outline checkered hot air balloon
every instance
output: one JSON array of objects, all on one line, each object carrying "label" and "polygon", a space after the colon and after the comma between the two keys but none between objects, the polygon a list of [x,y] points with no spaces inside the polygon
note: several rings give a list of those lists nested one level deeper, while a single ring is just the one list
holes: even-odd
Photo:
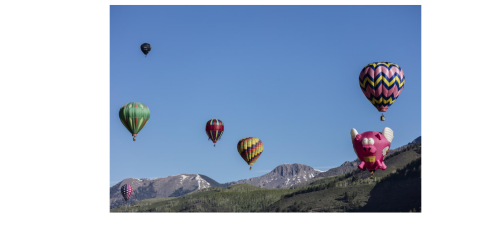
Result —
[{"label": "checkered hot air balloon", "polygon": [[[261,140],[257,138],[253,137],[247,137],[242,139],[238,142],[237,149],[241,157],[246,161],[249,166],[253,165],[263,152],[263,144]],[[252,167],[250,167],[251,171]]]},{"label": "checkered hot air balloon", "polygon": [[149,108],[145,105],[141,103],[137,102],[130,102],[121,107],[119,113],[119,117],[122,123],[132,135],[135,142],[135,138],[149,120],[150,116],[150,112]]},{"label": "checkered hot air balloon", "polygon": [[128,201],[132,194],[133,190],[132,186],[130,184],[126,184],[121,187],[121,193],[126,202]]},{"label": "checkered hot air balloon", "polygon": [[212,119],[208,121],[206,125],[206,133],[208,136],[209,140],[212,140],[214,144],[214,148],[216,143],[220,139],[224,131],[224,124],[221,120],[217,119]]},{"label": "checkered hot air balloon", "polygon": [[[397,64],[388,62],[376,62],[368,64],[364,67],[359,76],[359,83],[362,91],[369,101],[381,112],[386,112],[389,107],[396,101],[403,89],[405,78],[403,70]],[[380,120],[384,121],[385,119],[383,113]]]}]

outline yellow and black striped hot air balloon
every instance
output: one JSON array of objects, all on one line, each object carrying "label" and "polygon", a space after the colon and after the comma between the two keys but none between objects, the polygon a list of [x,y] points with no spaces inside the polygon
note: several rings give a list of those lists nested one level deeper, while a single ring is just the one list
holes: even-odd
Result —
[{"label": "yellow and black striped hot air balloon", "polygon": [[[237,149],[241,157],[246,161],[249,166],[253,165],[263,152],[263,144],[261,140],[257,138],[253,137],[247,137],[242,139],[238,142]],[[252,167],[250,167],[251,171]]]}]

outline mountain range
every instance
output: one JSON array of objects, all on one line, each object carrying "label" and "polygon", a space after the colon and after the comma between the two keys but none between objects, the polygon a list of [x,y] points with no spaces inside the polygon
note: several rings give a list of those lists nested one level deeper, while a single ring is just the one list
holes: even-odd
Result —
[{"label": "mountain range", "polygon": [[[262,188],[270,189],[289,188],[296,188],[307,185],[321,179],[343,175],[351,173],[357,169],[358,160],[346,161],[341,165],[324,172],[315,169],[309,166],[301,164],[286,164],[280,165],[267,174],[257,177],[221,184],[207,176],[199,174],[182,174],[154,179],[144,179],[128,178],[115,185],[110,188],[110,208],[114,209],[126,203],[120,193],[120,188],[125,184],[129,184],[133,187],[134,191],[129,203],[134,203],[141,200],[156,198],[171,198],[180,197],[193,192],[203,190],[209,188],[227,188],[235,185],[246,184]],[[407,149],[411,146],[421,142],[421,136],[406,145],[391,150],[386,157],[388,160],[392,154],[400,152]]]}]

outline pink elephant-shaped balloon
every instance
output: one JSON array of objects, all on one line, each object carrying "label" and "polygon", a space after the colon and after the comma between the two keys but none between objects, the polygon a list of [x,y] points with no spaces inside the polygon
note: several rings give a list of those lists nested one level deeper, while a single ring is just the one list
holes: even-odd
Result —
[{"label": "pink elephant-shaped balloon", "polygon": [[369,131],[359,134],[358,134],[357,130],[353,128],[351,131],[351,137],[353,145],[354,150],[357,155],[359,160],[361,161],[358,166],[359,170],[364,170],[368,169],[373,174],[374,170],[380,169],[385,170],[387,167],[383,161],[390,148],[391,143],[394,137],[393,132],[390,128],[385,127],[382,132],[373,131]]}]

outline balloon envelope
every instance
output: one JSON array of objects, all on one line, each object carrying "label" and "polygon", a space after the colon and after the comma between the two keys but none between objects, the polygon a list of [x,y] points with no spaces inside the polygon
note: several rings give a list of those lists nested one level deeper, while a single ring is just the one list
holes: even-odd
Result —
[{"label": "balloon envelope", "polygon": [[357,169],[364,170],[374,171],[378,169],[386,170],[387,167],[383,161],[385,157],[388,153],[394,136],[393,132],[390,128],[386,127],[382,132],[373,131],[369,131],[359,134],[355,128],[351,129],[351,137],[354,150],[360,162]]},{"label": "balloon envelope", "polygon": [[388,62],[377,62],[375,63],[371,63],[364,67],[359,76],[359,82],[361,89],[366,97],[380,112],[384,112],[396,101],[403,89],[405,78],[403,70],[397,64]]},{"label": "balloon envelope", "polygon": [[149,120],[150,116],[150,112],[148,107],[142,103],[136,102],[130,102],[121,107],[119,113],[119,117],[122,123],[127,129],[134,137],[139,133]]},{"label": "balloon envelope", "polygon": [[128,201],[133,191],[133,189],[131,185],[127,184],[126,184],[121,187],[121,193],[125,200],[126,201]]},{"label": "balloon envelope", "polygon": [[238,142],[237,149],[240,155],[245,161],[249,165],[253,165],[263,152],[263,144],[261,140],[257,138],[253,137],[247,137],[242,139]]},{"label": "balloon envelope", "polygon": [[206,124],[206,134],[208,135],[209,139],[211,139],[214,144],[220,139],[224,131],[224,124],[221,120],[217,119],[210,119]]},{"label": "balloon envelope", "polygon": [[151,48],[150,44],[146,43],[143,43],[141,46],[141,51],[146,55],[148,54],[151,49]]}]

